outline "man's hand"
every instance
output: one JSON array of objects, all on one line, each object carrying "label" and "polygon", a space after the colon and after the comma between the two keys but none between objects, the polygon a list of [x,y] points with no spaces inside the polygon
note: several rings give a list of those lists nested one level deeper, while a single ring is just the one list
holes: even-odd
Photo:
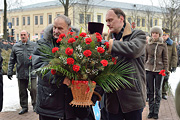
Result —
[{"label": "man's hand", "polygon": [[68,86],[69,86],[71,82],[69,78],[65,77],[65,80],[64,78],[63,84],[64,84]]},{"label": "man's hand", "polygon": [[171,71],[170,69],[171,73],[176,71],[176,67],[172,67]]},{"label": "man's hand", "polygon": [[111,54],[112,47],[113,43],[113,39],[110,39],[109,42],[109,48],[107,52],[107,53]]},{"label": "man's hand", "polygon": [[12,79],[12,75],[8,75],[8,77],[11,81]]}]

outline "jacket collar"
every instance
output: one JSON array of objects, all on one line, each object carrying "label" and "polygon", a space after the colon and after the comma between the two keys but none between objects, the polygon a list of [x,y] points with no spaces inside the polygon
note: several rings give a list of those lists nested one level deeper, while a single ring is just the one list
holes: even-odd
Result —
[{"label": "jacket collar", "polygon": [[[121,41],[124,39],[122,38],[128,35],[132,34],[132,32],[131,27],[129,22],[126,22],[126,26],[125,26],[123,34],[120,40]],[[112,33],[109,33],[108,38],[109,39],[111,39]]]},{"label": "jacket collar", "polygon": [[161,37],[160,36],[158,41],[155,41],[151,36],[148,40],[148,44],[158,43],[159,44],[163,44],[164,42],[163,43],[163,38]]}]

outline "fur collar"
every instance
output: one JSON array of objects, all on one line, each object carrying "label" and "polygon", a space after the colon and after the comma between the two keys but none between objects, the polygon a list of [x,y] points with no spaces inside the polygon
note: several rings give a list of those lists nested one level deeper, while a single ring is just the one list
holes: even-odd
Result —
[{"label": "fur collar", "polygon": [[53,35],[53,24],[51,24],[47,26],[44,31],[43,36],[44,39],[49,41],[50,40],[52,39]]},{"label": "fur collar", "polygon": [[148,44],[158,43],[159,44],[163,44],[164,42],[162,36],[161,38],[160,36],[158,41],[155,41],[151,36],[148,40]]}]

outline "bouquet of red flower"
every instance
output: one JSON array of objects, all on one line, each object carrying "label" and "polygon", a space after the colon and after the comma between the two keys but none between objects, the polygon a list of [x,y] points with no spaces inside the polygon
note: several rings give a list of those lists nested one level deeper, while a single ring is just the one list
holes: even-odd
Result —
[{"label": "bouquet of red flower", "polygon": [[[95,87],[91,84],[95,82],[91,82],[94,81],[99,85],[107,92],[112,92],[112,89],[116,90],[121,88],[125,88],[126,87],[122,84],[125,84],[131,88],[132,84],[125,80],[126,74],[132,73],[134,69],[130,67],[129,68],[129,64],[122,61],[116,63],[116,59],[106,52],[109,48],[109,44],[110,43],[106,42],[102,45],[102,38],[100,34],[96,33],[90,36],[83,32],[78,35],[80,36],[76,36],[74,32],[69,32],[67,36],[65,34],[61,34],[57,40],[56,42],[61,45],[58,46],[60,47],[55,47],[52,49],[51,56],[53,55],[53,58],[50,60],[49,65],[46,66],[37,70],[41,72],[42,74],[47,72],[47,70],[51,70],[52,75],[57,74],[57,71],[58,72],[64,75],[70,79],[75,81],[72,82],[72,86],[77,85],[87,84],[88,86],[89,87],[85,87],[86,91],[85,94],[86,92]],[[83,87],[77,86],[79,87],[74,87],[74,89],[79,89]]]}]

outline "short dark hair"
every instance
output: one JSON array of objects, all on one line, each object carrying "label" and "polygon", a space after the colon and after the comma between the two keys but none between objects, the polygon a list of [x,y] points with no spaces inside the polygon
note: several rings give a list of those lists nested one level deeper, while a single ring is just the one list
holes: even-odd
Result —
[{"label": "short dark hair", "polygon": [[118,17],[119,18],[121,16],[125,17],[124,18],[124,24],[126,20],[126,16],[124,12],[119,8],[112,8],[109,10],[113,10],[114,12]]}]

